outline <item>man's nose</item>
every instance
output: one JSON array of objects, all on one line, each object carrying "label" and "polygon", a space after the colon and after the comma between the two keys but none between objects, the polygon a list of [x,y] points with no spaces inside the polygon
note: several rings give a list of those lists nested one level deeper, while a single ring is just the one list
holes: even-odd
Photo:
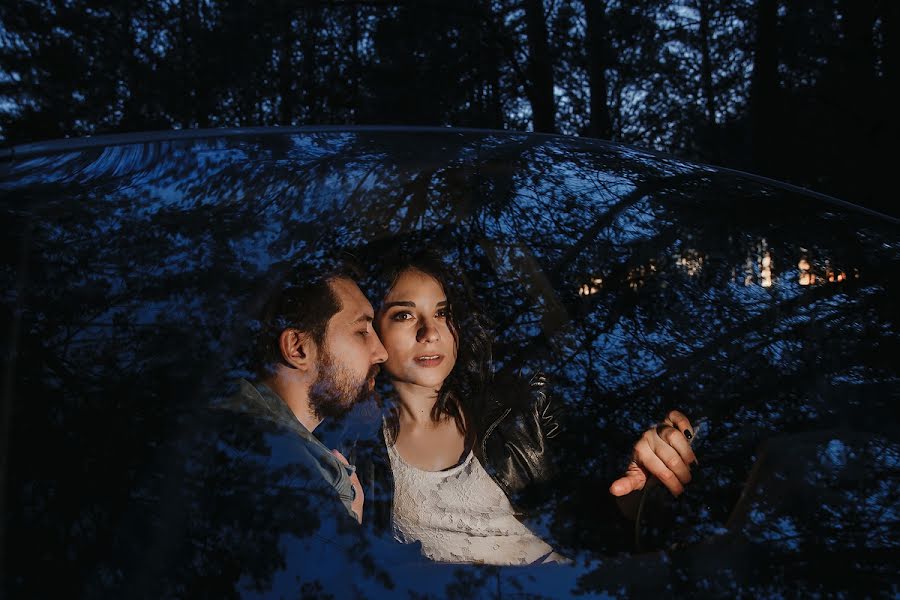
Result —
[{"label": "man's nose", "polygon": [[374,341],[374,346],[372,354],[372,364],[382,363],[386,361],[388,357],[388,353],[376,333],[373,337]]}]

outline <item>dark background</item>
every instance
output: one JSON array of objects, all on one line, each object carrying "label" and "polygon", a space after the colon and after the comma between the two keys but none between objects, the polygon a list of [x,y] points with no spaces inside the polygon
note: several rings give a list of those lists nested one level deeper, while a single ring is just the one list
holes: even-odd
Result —
[{"label": "dark background", "polygon": [[105,133],[197,127],[336,124],[417,124],[542,131],[603,138],[782,179],[893,215],[900,214],[890,175],[896,157],[900,4],[892,0],[823,0],[819,1],[735,0],[629,1],[499,0],[320,2],[273,0],[126,0],[115,2],[45,0],[2,3],[0,17],[0,134],[5,144]]}]

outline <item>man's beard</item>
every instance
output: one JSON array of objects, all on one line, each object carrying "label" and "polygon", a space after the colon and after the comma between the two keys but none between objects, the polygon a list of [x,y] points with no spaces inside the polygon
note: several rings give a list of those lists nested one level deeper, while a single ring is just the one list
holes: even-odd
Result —
[{"label": "man's beard", "polygon": [[314,416],[319,419],[330,417],[335,418],[344,415],[357,403],[365,400],[371,392],[369,384],[370,379],[374,379],[380,368],[376,365],[372,365],[363,381],[354,381],[354,375],[337,363],[327,350],[323,350],[320,361],[318,374],[309,391],[309,404]]}]

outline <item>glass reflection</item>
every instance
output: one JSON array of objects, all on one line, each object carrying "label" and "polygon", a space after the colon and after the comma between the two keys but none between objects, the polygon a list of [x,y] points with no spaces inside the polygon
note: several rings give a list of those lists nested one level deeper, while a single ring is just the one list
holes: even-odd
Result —
[{"label": "glass reflection", "polygon": [[[224,595],[282,585],[289,558],[274,540],[285,534],[304,541],[314,534],[302,498],[267,493],[273,482],[252,482],[256,504],[222,505],[204,517],[202,509],[223,490],[242,485],[244,469],[206,439],[195,415],[246,372],[253,315],[274,283],[290,276],[293,264],[325,265],[339,249],[371,264],[381,249],[403,241],[441,249],[469,296],[492,320],[498,370],[545,369],[570,413],[560,460],[564,471],[533,524],[559,547],[590,566],[564,580],[569,589],[766,594],[787,590],[876,591],[897,571],[895,490],[897,369],[897,272],[900,265],[896,226],[743,177],[588,141],[501,133],[330,132],[201,138],[117,146],[23,159],[5,166],[0,177],[6,244],[4,310],[20,319],[11,380],[10,466],[6,477],[10,515],[4,546],[16,595],[46,596],[52,583],[34,573],[35,547],[55,559],[58,579],[72,581],[95,591],[163,590],[214,589]],[[680,502],[655,501],[641,526],[646,548],[678,548],[670,554],[629,555],[634,525],[621,519],[605,493],[636,433],[675,405],[710,422],[697,476]],[[476,591],[519,577],[474,568],[435,578],[436,585]],[[399,580],[365,548],[352,562],[374,596]],[[846,572],[844,547],[873,579],[817,580],[814,571]],[[282,519],[251,520],[254,514],[288,507]],[[220,535],[214,515],[245,528]],[[311,575],[304,589],[329,591]],[[727,566],[704,571],[716,553]],[[838,431],[826,439],[802,437],[823,430]],[[747,570],[749,563],[765,566],[765,578]],[[172,571],[167,558],[191,567]]]}]

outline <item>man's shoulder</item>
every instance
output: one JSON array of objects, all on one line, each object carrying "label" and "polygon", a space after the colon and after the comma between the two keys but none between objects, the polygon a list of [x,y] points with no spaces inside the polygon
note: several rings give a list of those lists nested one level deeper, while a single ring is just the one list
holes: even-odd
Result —
[{"label": "man's shoulder", "polygon": [[222,450],[247,459],[255,458],[270,467],[275,467],[295,462],[311,464],[317,462],[315,449],[312,442],[290,426],[254,413],[235,411],[227,408],[209,407],[203,417],[204,429],[209,432],[208,438],[214,441]]}]

